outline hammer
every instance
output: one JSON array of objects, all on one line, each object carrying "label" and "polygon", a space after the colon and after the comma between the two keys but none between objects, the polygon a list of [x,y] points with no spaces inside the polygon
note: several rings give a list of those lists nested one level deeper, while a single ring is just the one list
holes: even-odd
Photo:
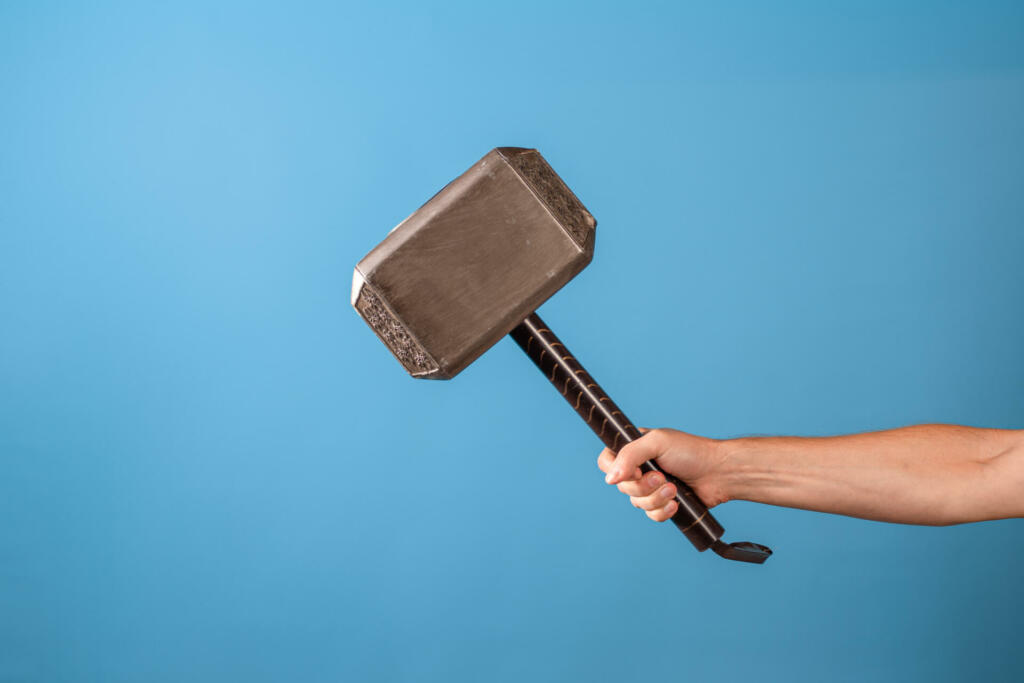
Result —
[{"label": "hammer", "polygon": [[[537,150],[503,146],[492,150],[391,231],[388,236],[355,266],[351,303],[412,377],[430,379],[451,379],[508,333],[609,449],[614,452],[642,435],[534,311],[592,261],[597,222]],[[724,529],[690,487],[664,471],[652,459],[641,466],[643,472],[659,471],[676,487],[678,508],[672,520],[699,552],[710,548],[723,558],[761,564],[772,554],[770,548],[750,542],[723,543]]]}]

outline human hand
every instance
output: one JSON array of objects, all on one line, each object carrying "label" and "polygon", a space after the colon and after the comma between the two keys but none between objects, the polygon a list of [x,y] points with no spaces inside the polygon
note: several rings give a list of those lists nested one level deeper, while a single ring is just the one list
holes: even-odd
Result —
[{"label": "human hand", "polygon": [[709,508],[728,500],[718,476],[723,468],[724,457],[716,447],[718,441],[670,429],[643,430],[644,436],[620,449],[617,455],[607,448],[602,451],[598,459],[598,467],[607,474],[605,482],[616,485],[620,491],[628,496],[635,507],[645,510],[648,517],[657,522],[667,521],[676,513],[678,505],[674,500],[676,489],[660,472],[641,473],[639,467],[644,461],[653,460],[666,472],[687,483]]}]

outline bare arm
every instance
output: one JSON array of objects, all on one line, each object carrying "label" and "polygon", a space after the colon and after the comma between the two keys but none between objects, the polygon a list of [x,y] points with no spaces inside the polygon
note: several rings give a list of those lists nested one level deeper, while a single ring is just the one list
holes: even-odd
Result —
[{"label": "bare arm", "polygon": [[1024,516],[1024,431],[973,428],[950,425],[921,425],[885,431],[833,437],[757,437],[715,441],[672,430],[655,430],[623,448],[617,457],[606,449],[599,458],[600,469],[611,474],[606,479],[626,494],[654,520],[662,521],[674,514],[673,487],[655,472],[641,479],[637,465],[653,457],[666,470],[689,483],[709,506],[736,499],[899,523],[939,525]]}]

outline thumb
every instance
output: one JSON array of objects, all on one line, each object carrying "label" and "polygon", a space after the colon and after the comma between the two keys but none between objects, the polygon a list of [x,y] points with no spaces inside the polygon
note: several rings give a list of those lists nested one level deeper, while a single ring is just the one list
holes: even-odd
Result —
[{"label": "thumb", "polygon": [[616,484],[627,478],[628,473],[632,473],[644,462],[655,459],[663,453],[663,442],[657,430],[646,431],[642,437],[625,445],[619,451],[606,478],[607,484]]}]

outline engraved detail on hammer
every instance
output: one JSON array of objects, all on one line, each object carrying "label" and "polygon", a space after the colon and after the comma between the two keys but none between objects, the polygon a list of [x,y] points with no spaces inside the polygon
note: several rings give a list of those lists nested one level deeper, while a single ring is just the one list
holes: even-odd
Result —
[{"label": "engraved detail on hammer", "polygon": [[508,163],[527,183],[538,197],[542,199],[555,217],[580,247],[584,247],[588,236],[596,225],[596,221],[575,195],[553,170],[538,152],[530,150],[511,154],[503,154]]},{"label": "engraved detail on hammer", "polygon": [[439,366],[412,337],[401,322],[395,318],[375,294],[368,287],[362,286],[355,304],[355,308],[408,371],[415,374],[427,374],[438,371]]}]

